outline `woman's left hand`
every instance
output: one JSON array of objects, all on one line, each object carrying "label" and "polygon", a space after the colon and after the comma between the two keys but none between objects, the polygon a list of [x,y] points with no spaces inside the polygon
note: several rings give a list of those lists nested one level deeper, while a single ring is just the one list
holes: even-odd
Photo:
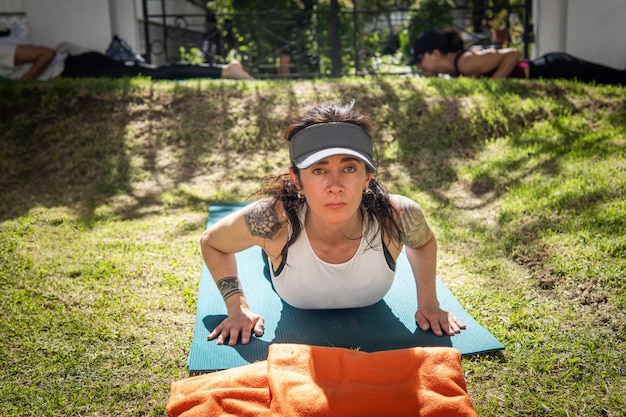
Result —
[{"label": "woman's left hand", "polygon": [[461,330],[466,328],[466,325],[459,320],[455,315],[440,308],[435,306],[420,307],[415,314],[415,320],[419,327],[424,331],[432,330],[433,333],[438,336],[459,334]]}]

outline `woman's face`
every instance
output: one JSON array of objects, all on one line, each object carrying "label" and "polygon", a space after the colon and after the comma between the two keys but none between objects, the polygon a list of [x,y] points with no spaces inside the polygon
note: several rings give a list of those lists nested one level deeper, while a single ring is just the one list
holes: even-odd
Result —
[{"label": "woman's face", "polygon": [[436,49],[431,52],[424,53],[423,57],[419,63],[417,63],[417,67],[422,70],[424,74],[431,75],[436,75],[441,73],[445,73],[445,68],[442,64],[442,54]]},{"label": "woman's face", "polygon": [[367,172],[365,163],[361,160],[349,155],[336,155],[324,159],[308,168],[300,170],[300,181],[290,169],[292,179],[306,199],[308,207],[312,215],[320,216],[329,223],[340,224],[350,219],[358,210],[361,203],[362,195],[372,177],[371,173]]}]

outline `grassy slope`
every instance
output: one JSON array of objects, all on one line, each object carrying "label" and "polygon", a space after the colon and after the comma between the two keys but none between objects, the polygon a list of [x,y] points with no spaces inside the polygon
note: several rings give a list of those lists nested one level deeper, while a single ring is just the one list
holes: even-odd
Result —
[{"label": "grassy slope", "polygon": [[480,415],[617,416],[626,408],[626,355],[622,346],[626,335],[626,202],[626,89],[568,83],[390,78],[307,81],[149,83],[145,81],[58,81],[47,83],[0,83],[0,388],[0,415],[162,415],[170,381],[186,376],[185,361],[191,338],[201,255],[197,246],[209,202],[243,200],[257,187],[260,176],[281,171],[287,159],[280,133],[290,119],[311,103],[356,100],[357,107],[375,116],[382,179],[395,192],[405,193],[423,204],[440,241],[440,274],[471,313],[508,347],[502,356],[464,359],[468,388]]}]

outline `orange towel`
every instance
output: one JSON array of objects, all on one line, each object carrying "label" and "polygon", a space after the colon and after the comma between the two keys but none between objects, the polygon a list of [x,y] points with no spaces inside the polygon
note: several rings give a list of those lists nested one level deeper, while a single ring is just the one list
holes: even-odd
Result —
[{"label": "orange towel", "polygon": [[263,361],[248,365],[212,373],[192,377],[171,383],[170,397],[166,407],[169,416],[192,417],[233,416],[248,416],[253,417],[269,415],[270,397],[267,374],[267,362]]},{"label": "orange towel", "polygon": [[171,417],[230,416],[374,416],[378,417],[427,416],[477,416],[467,393],[460,360],[460,352],[452,348],[414,348],[370,353],[340,348],[287,344],[272,344],[266,361],[173,382],[166,410]]}]

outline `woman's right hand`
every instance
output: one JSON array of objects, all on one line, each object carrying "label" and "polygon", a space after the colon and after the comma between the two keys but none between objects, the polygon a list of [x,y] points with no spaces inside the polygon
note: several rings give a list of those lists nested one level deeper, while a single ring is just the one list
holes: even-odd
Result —
[{"label": "woman's right hand", "polygon": [[225,319],[208,335],[207,340],[212,340],[217,338],[216,345],[223,345],[228,338],[228,346],[235,346],[241,336],[241,344],[248,344],[252,333],[259,337],[263,335],[264,331],[264,318],[256,314],[248,308],[243,308],[236,313],[231,314]]}]

